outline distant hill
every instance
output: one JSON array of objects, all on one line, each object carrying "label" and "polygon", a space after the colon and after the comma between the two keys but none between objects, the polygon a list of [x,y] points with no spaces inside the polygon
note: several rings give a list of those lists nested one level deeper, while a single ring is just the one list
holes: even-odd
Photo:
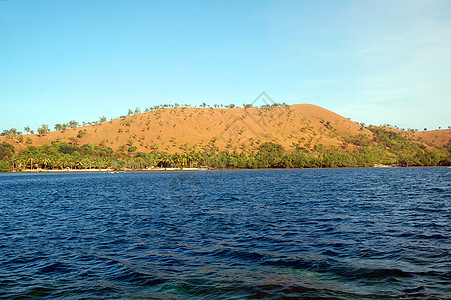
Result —
[{"label": "distant hill", "polygon": [[118,169],[130,168],[137,169],[156,167],[191,167],[208,165],[214,168],[321,167],[350,167],[380,165],[421,166],[451,164],[451,130],[440,130],[419,132],[412,130],[407,131],[383,126],[363,126],[328,110],[311,104],[300,104],[289,106],[231,108],[155,107],[150,112],[132,114],[113,120],[76,128],[76,122],[72,122],[71,127],[57,126],[60,130],[39,134],[18,135],[18,131],[10,130],[7,136],[0,136],[0,171],[40,168],[46,169],[111,167]]},{"label": "distant hill", "polygon": [[[159,109],[93,125],[50,132],[44,135],[34,134],[25,135],[22,142],[4,137],[0,137],[0,142],[7,142],[15,146],[19,150],[31,145],[38,146],[49,144],[53,141],[64,141],[70,144],[82,145],[87,144],[97,145],[102,143],[116,150],[121,147],[134,145],[137,151],[149,152],[153,150],[164,151],[169,153],[182,152],[194,148],[198,150],[206,149],[214,145],[220,150],[238,151],[249,150],[256,150],[259,144],[266,142],[272,142],[280,144],[288,150],[300,147],[311,149],[318,145],[340,147],[352,150],[355,146],[347,141],[351,136],[365,135],[372,140],[373,133],[369,130],[350,120],[323,108],[309,104],[300,104],[290,106],[266,108],[200,108],[184,107]],[[441,146],[451,141],[451,130],[442,130],[419,132],[398,131],[411,139],[421,142],[432,143]]]}]

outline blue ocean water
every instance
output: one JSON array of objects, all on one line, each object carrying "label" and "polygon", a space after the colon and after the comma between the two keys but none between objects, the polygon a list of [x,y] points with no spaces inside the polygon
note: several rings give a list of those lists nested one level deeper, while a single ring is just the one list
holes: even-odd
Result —
[{"label": "blue ocean water", "polygon": [[0,174],[0,298],[133,299],[284,299],[314,298],[341,299],[407,298],[451,298],[451,168],[370,168],[366,169],[324,169],[133,173],[117,174],[86,173],[70,174]]}]

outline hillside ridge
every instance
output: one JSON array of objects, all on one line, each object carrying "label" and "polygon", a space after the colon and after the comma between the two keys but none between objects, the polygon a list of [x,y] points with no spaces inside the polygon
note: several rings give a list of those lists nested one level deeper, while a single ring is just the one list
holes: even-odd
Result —
[{"label": "hillside ridge", "polygon": [[311,148],[319,144],[326,146],[343,146],[341,136],[348,136],[363,133],[371,135],[370,131],[351,121],[331,111],[312,104],[299,104],[281,107],[259,108],[254,107],[246,108],[239,107],[231,108],[208,108],[190,107],[162,108],[92,125],[53,131],[45,134],[29,134],[23,135],[23,142],[0,136],[0,142],[5,141],[11,143],[19,150],[31,145],[40,146],[56,141],[63,141],[77,145],[90,144],[104,144],[116,150],[125,145],[137,147],[137,151],[146,151],[157,150],[172,153],[194,147],[199,150],[207,146],[212,140],[219,149],[223,149],[242,151],[243,146],[253,150],[257,144],[264,142],[276,142],[289,149],[294,147],[294,143],[306,148]]},{"label": "hillside ridge", "polygon": [[[187,107],[160,108],[150,111],[136,114],[92,125],[56,130],[43,134],[29,134],[23,135],[23,140],[0,136],[0,142],[6,142],[12,144],[19,150],[31,145],[40,146],[57,141],[78,145],[91,144],[95,145],[102,144],[117,150],[124,147],[135,146],[136,150],[146,152],[156,150],[172,153],[186,151],[193,148],[199,150],[207,148],[213,144],[220,150],[238,151],[255,150],[262,142],[272,142],[280,144],[287,149],[301,147],[312,149],[317,145],[348,148],[352,151],[353,147],[343,140],[351,136],[366,135],[371,138],[372,132],[359,124],[324,108],[311,104],[296,104],[288,106],[263,108],[253,107],[215,108]],[[441,147],[451,141],[451,130],[441,130],[417,132],[399,130],[388,128],[415,140],[432,143]]]}]

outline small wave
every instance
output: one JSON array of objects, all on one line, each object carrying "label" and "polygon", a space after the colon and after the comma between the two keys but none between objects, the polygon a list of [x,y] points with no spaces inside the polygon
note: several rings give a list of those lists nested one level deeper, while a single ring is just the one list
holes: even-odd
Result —
[{"label": "small wave", "polygon": [[327,249],[321,252],[322,255],[336,257],[341,255],[343,254],[337,251],[335,251],[331,249]]},{"label": "small wave", "polygon": [[161,277],[154,275],[142,270],[136,270],[131,268],[125,267],[121,272],[117,272],[114,276],[111,276],[111,280],[121,282],[127,282],[133,284],[149,286],[157,285],[165,283],[167,280]]},{"label": "small wave", "polygon": [[296,269],[309,270],[314,268],[316,272],[317,271],[325,271],[331,267],[328,262],[324,260],[317,260],[309,259],[306,257],[303,259],[298,258],[296,259],[292,258],[288,259],[285,258],[269,259],[264,262],[265,265],[279,266],[288,267]]},{"label": "small wave", "polygon": [[354,267],[331,259],[316,261],[305,259],[277,259],[272,261],[266,261],[264,264],[288,267],[303,270],[313,270],[319,273],[332,273],[339,277],[348,279],[371,278],[381,278],[412,277],[414,274],[395,268],[382,268],[360,267]]},{"label": "small wave", "polygon": [[261,261],[264,257],[264,255],[260,253],[252,251],[248,251],[240,249],[226,248],[220,248],[212,252],[211,255],[215,256],[224,257],[230,259],[236,259],[250,261]]},{"label": "small wave", "polygon": [[451,271],[446,271],[442,272],[438,271],[427,271],[425,272],[414,272],[415,275],[432,277],[433,278],[448,280],[451,280]]},{"label": "small wave", "polygon": [[415,238],[420,239],[450,239],[448,238],[450,237],[439,234],[429,234],[431,235],[423,234],[419,234],[415,235]]},{"label": "small wave", "polygon": [[72,268],[68,265],[64,263],[58,262],[51,262],[53,263],[49,263],[37,269],[37,273],[40,274],[49,274],[47,273],[58,274],[58,273],[65,274],[70,273],[72,270]]},{"label": "small wave", "polygon": [[403,289],[403,292],[408,293],[406,294],[417,293],[421,291],[423,291],[426,289],[422,286],[417,286],[419,287],[411,288]]},{"label": "small wave", "polygon": [[49,296],[55,291],[58,289],[56,287],[52,287],[41,285],[35,285],[31,287],[20,292],[15,295],[14,294],[14,298],[18,298],[18,299],[22,298],[26,299],[29,298],[33,299],[38,298],[45,298]]},{"label": "small wave", "polygon": [[[282,298],[285,299],[320,299],[324,297],[324,294],[320,290],[313,288],[306,287],[301,285],[293,285],[271,284],[267,284],[263,285],[250,286],[245,288],[246,292],[249,294],[249,298],[262,299],[264,298],[269,299],[276,297],[278,299]],[[334,299],[329,296],[328,299]]]},{"label": "small wave", "polygon": [[353,269],[355,268],[352,268],[345,270],[344,273],[347,277],[362,278],[375,278],[398,277],[410,277],[414,276],[411,273],[404,271],[400,269],[392,268],[361,268]]}]

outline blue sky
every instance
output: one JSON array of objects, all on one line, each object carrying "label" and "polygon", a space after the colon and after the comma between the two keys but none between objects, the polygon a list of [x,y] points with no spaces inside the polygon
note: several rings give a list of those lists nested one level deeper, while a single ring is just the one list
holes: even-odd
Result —
[{"label": "blue sky", "polygon": [[144,1],[78,0],[74,1],[26,0],[0,0],[0,130],[29,126],[34,130],[44,122],[52,127],[57,123],[93,121],[104,115],[109,119],[126,114],[129,108],[143,108],[166,103],[176,103],[198,105],[204,102],[210,104],[251,103],[263,90],[276,101],[290,104],[309,103],[326,108],[358,122],[377,125],[387,123],[405,128],[430,129],[451,127],[451,0],[416,0],[277,1]]}]

